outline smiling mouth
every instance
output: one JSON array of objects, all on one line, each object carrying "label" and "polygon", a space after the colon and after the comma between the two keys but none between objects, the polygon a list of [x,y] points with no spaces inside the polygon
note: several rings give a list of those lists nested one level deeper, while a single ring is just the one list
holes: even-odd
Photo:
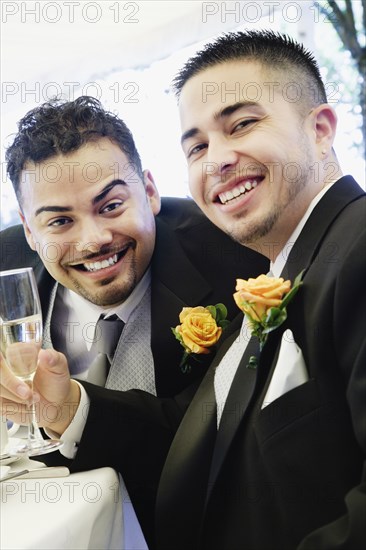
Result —
[{"label": "smiling mouth", "polygon": [[80,271],[91,272],[97,272],[105,269],[110,267],[114,265],[124,257],[130,247],[128,246],[123,250],[113,254],[110,256],[101,260],[92,261],[88,261],[83,263],[72,265],[71,267]]},{"label": "smiling mouth", "polygon": [[247,194],[257,187],[263,178],[248,179],[245,183],[240,183],[231,189],[227,191],[218,194],[216,201],[222,204],[227,204],[238,198],[243,196]]},{"label": "smiling mouth", "polygon": [[87,271],[92,272],[98,271],[109,267],[117,263],[118,259],[118,255],[114,253],[114,255],[108,258],[101,261],[91,262],[84,263],[83,266]]}]

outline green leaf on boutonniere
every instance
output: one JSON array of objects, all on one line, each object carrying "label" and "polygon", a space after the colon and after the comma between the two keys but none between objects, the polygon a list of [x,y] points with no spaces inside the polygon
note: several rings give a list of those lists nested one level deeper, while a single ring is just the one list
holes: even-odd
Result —
[{"label": "green leaf on boutonniere", "polygon": [[294,283],[292,289],[287,293],[282,301],[281,305],[279,307],[283,310],[293,298],[298,291],[300,287],[303,283],[302,278],[304,271],[303,269],[297,276],[294,281]]},{"label": "green leaf on boutonniere", "polygon": [[219,322],[223,320],[226,320],[227,314],[227,309],[225,305],[221,303],[217,304],[216,303],[215,309],[216,307],[216,321]]},{"label": "green leaf on boutonniere", "polygon": [[267,334],[275,329],[281,325],[285,321],[287,317],[287,313],[285,309],[281,309],[280,307],[273,307],[268,310],[266,318],[263,324],[264,328],[262,329],[263,334]]},{"label": "green leaf on boutonniere", "polygon": [[209,305],[205,307],[210,313],[213,319],[216,321],[217,311],[215,306]]}]

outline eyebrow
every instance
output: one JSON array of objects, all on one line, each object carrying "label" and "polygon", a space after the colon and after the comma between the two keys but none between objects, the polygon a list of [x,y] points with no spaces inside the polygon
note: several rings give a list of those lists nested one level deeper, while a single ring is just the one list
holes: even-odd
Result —
[{"label": "eyebrow", "polygon": [[226,118],[240,109],[245,108],[246,108],[259,105],[256,102],[252,101],[242,101],[228,106],[214,114],[214,120],[216,121],[223,118]]},{"label": "eyebrow", "polygon": [[[215,121],[229,117],[231,115],[240,109],[259,105],[258,103],[253,101],[243,101],[241,102],[237,102],[222,109],[215,113],[213,117]],[[199,128],[195,127],[188,130],[182,134],[181,141],[182,146],[184,142],[190,138],[193,137],[199,133]]]},{"label": "eyebrow", "polygon": [[195,127],[183,133],[181,139],[181,145],[183,145],[184,141],[185,141],[196,135],[199,131],[197,127]]},{"label": "eyebrow", "polygon": [[119,179],[115,180],[114,180],[105,186],[101,192],[95,197],[92,200],[92,204],[95,205],[99,202],[104,199],[111,189],[118,185],[126,186],[127,184],[124,180]]},{"label": "eyebrow", "polygon": [[[120,185],[126,186],[127,185],[125,181],[120,179],[116,179],[109,183],[104,187],[100,193],[92,199],[92,204],[95,205],[105,198],[105,197],[115,186]],[[44,212],[50,212],[63,213],[72,211],[73,207],[69,206],[48,205],[41,207],[36,210],[35,217]]]}]

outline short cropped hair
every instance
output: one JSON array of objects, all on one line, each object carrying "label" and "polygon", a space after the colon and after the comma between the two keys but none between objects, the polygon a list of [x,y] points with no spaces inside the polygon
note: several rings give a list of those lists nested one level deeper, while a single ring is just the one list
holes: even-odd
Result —
[{"label": "short cropped hair", "polygon": [[286,35],[269,30],[245,30],[247,31],[225,33],[209,44],[189,59],[173,80],[172,85],[178,99],[182,89],[189,79],[208,68],[230,61],[238,61],[242,60],[259,62],[262,66],[271,70],[283,71],[287,76],[291,76],[294,82],[300,83],[307,92],[304,98],[309,105],[314,106],[327,102],[326,93],[317,62],[311,52],[305,49],[303,45]]},{"label": "short cropped hair", "polygon": [[141,160],[135,145],[132,134],[124,122],[116,115],[105,110],[97,99],[87,96],[82,96],[72,101],[66,101],[55,98],[29,111],[18,123],[18,131],[13,142],[6,150],[7,171],[14,188],[19,204],[21,204],[21,173],[28,161],[38,163],[60,154],[66,155],[75,151],[88,142],[96,141],[103,137],[107,137],[123,151],[139,176],[143,179]]}]

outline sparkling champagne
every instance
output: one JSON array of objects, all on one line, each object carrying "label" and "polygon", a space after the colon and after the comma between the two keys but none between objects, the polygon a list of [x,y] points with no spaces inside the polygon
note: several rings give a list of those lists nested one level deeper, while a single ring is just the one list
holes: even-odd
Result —
[{"label": "sparkling champagne", "polygon": [[0,345],[2,353],[14,374],[23,380],[29,380],[36,370],[38,354],[41,347],[42,337],[42,322],[40,313],[25,318],[2,322],[0,326],[1,336]]},{"label": "sparkling champagne", "polygon": [[[0,351],[15,376],[22,380],[33,390],[33,378],[37,368],[38,356],[42,341],[42,327],[41,306],[36,281],[32,268],[28,268],[0,271]],[[8,412],[16,419],[21,418],[21,424],[28,424],[28,432],[27,439],[22,439],[8,449],[9,454],[36,456],[54,451],[62,446],[62,441],[51,439],[44,440],[38,426],[36,415],[36,410],[33,395],[30,395],[26,402],[19,402],[17,410]]]}]

